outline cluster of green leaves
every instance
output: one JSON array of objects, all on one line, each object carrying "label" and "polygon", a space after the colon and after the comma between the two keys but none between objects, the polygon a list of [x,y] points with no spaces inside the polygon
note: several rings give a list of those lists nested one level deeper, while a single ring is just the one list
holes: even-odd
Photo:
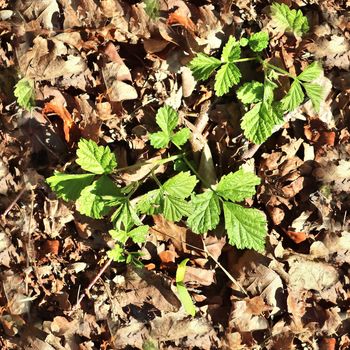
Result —
[{"label": "cluster of green leaves", "polygon": [[232,36],[230,36],[228,41],[223,49],[220,60],[214,57],[209,56],[203,53],[199,53],[189,64],[189,66],[195,79],[199,81],[208,79],[213,72],[217,70],[215,77],[215,82],[214,89],[217,96],[221,96],[229,92],[230,88],[239,83],[242,76],[237,64],[242,61],[241,58],[241,46],[249,46],[253,52],[260,52],[268,46],[269,38],[267,32],[262,31],[254,34],[248,39],[244,38],[243,40],[238,41]]},{"label": "cluster of green leaves", "polygon": [[19,80],[15,86],[14,91],[14,95],[17,99],[17,102],[20,107],[30,111],[35,107],[35,94],[34,81],[26,78],[23,78]]},{"label": "cluster of green leaves", "polygon": [[[241,124],[245,137],[256,144],[261,144],[271,135],[275,128],[283,122],[284,113],[293,111],[302,104],[306,95],[312,102],[315,111],[319,111],[321,103],[324,97],[322,86],[314,82],[322,73],[322,67],[318,62],[314,62],[296,77],[286,71],[269,63],[267,59],[263,60],[260,52],[267,47],[269,43],[268,32],[262,31],[252,35],[248,38],[243,38],[237,41],[234,37],[230,36],[222,51],[221,60],[199,52],[189,65],[196,80],[206,80],[218,69],[215,78],[214,90],[219,97],[228,93],[233,86],[239,84],[242,76],[237,64],[241,62],[250,61],[261,62],[264,75],[263,82],[257,81],[246,82],[236,90],[237,97],[242,103],[245,110]],[[308,30],[308,20],[300,11],[291,10],[284,4],[272,4],[273,23],[282,31],[290,31],[299,36]],[[289,90],[285,92],[285,96],[280,100],[276,101],[274,90],[278,87],[280,76],[285,76],[292,80]],[[249,46],[254,55],[250,57],[241,58],[241,46]]]},{"label": "cluster of green leaves", "polygon": [[158,149],[168,147],[170,142],[174,144],[177,148],[179,148],[186,143],[190,136],[190,129],[184,128],[176,132],[173,131],[177,126],[179,121],[179,117],[177,112],[170,106],[166,105],[159,109],[156,115],[156,122],[162,131],[150,134],[150,142],[153,147]]},{"label": "cluster of green leaves", "polygon": [[273,3],[271,7],[271,12],[272,22],[277,29],[283,33],[285,32],[289,32],[293,33],[297,36],[301,36],[309,31],[309,27],[308,20],[303,14],[301,10],[290,9],[286,4]]},{"label": "cluster of green leaves", "polygon": [[200,194],[193,195],[191,199],[192,210],[187,222],[192,231],[199,234],[215,229],[219,223],[222,210],[224,215],[225,226],[230,244],[235,246],[240,249],[248,248],[260,251],[264,250],[266,231],[266,216],[260,211],[253,208],[247,208],[236,203],[252,197],[255,193],[255,187],[260,183],[260,179],[254,174],[241,169],[222,177],[215,189],[212,188],[205,192]]}]

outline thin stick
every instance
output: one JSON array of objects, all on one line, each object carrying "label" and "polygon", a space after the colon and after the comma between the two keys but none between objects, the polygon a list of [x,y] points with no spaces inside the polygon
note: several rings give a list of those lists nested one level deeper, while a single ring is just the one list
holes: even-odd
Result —
[{"label": "thin stick", "polygon": [[80,305],[80,304],[85,297],[86,296],[90,293],[89,292],[106,270],[109,266],[113,260],[111,259],[107,260],[107,261],[99,272],[80,296],[77,301],[75,305],[73,307],[71,312],[75,311]]},{"label": "thin stick", "polygon": [[2,216],[3,216],[4,219],[7,215],[12,209],[17,202],[24,193],[26,189],[26,186],[24,186],[22,190],[19,193],[8,207],[4,212]]}]

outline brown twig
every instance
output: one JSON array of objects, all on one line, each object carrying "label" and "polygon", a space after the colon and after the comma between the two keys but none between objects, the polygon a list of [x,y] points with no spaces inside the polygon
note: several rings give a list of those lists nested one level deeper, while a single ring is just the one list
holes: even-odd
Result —
[{"label": "brown twig", "polygon": [[106,270],[109,266],[113,260],[112,259],[108,259],[102,268],[99,272],[80,296],[77,300],[76,304],[73,307],[71,312],[74,312],[80,305],[80,304],[85,297],[86,296],[88,295],[90,290],[96,283]]}]

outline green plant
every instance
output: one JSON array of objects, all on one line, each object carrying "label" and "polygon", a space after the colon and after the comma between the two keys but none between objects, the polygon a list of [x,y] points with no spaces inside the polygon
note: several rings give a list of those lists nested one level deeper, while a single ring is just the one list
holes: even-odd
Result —
[{"label": "green plant", "polygon": [[[268,60],[262,58],[261,52],[268,47],[269,41],[268,33],[263,30],[246,38],[241,38],[238,42],[234,37],[230,36],[222,51],[220,60],[200,52],[190,61],[189,66],[196,80],[207,80],[215,71],[215,80],[214,89],[217,96],[221,96],[229,92],[232,87],[240,83],[242,76],[238,63],[253,61],[260,63],[263,71],[263,80],[246,82],[236,90],[237,98],[241,101],[246,112],[243,116],[241,124],[244,134],[250,141],[259,144],[264,142],[272,133],[275,127],[283,123],[283,116],[285,112],[293,111],[304,101],[305,95],[311,100],[315,110],[319,112],[320,104],[324,98],[322,86],[314,82],[322,72],[322,66],[317,62],[313,62],[301,73],[297,77],[281,68],[271,64]],[[301,11],[291,10],[285,5],[272,4],[273,23],[277,23],[279,28],[284,31],[291,31],[297,34],[301,34],[308,30],[307,18],[302,15]],[[281,76],[289,78],[291,82],[290,87],[281,100],[276,100],[275,91],[279,84],[279,80]],[[243,47],[248,47],[253,54],[248,57],[241,57]]]},{"label": "green plant", "polygon": [[17,102],[20,107],[30,111],[34,108],[35,104],[35,96],[34,81],[31,80],[26,78],[23,78],[19,80],[15,86],[14,92],[14,96],[17,98]]},{"label": "green plant", "polygon": [[153,20],[159,17],[160,8],[159,1],[160,0],[144,0],[145,10],[146,14]]},{"label": "green plant", "polygon": [[[151,169],[142,180],[133,182],[129,185],[123,187],[117,184],[118,171],[126,171],[136,165],[118,170],[115,156],[108,147],[98,146],[94,141],[81,139],[78,144],[76,163],[87,173],[70,174],[57,172],[46,180],[58,197],[66,201],[75,201],[77,209],[82,214],[97,219],[101,219],[108,216],[114,228],[108,232],[115,241],[115,247],[108,253],[109,257],[115,261],[139,264],[140,253],[136,252],[129,252],[127,247],[145,243],[150,226],[141,223],[147,216],[155,214],[163,215],[167,220],[174,221],[187,220],[187,225],[196,233],[200,234],[216,228],[220,221],[220,217],[222,210],[230,244],[235,245],[240,249],[249,248],[263,251],[266,232],[266,220],[264,214],[257,209],[247,208],[237,203],[242,202],[255,194],[255,188],[260,182],[258,177],[241,169],[222,177],[217,186],[213,186],[203,193],[196,193],[195,189],[200,177],[186,156],[185,151],[151,163],[147,162],[136,166],[151,165]],[[186,137],[181,137],[181,142],[174,141],[174,136],[189,129],[184,128],[176,133],[172,133],[178,122],[177,112],[168,106],[160,108],[157,114],[157,121],[163,132],[162,138],[167,139],[162,144],[166,145],[171,141],[179,148],[188,138],[190,132],[186,131]],[[155,171],[160,165],[170,162],[174,162],[181,159],[193,173],[188,170],[179,172],[163,183],[155,176]],[[146,180],[152,180],[156,188],[141,195],[135,195]],[[153,138],[157,133],[150,135],[151,143]]]}]

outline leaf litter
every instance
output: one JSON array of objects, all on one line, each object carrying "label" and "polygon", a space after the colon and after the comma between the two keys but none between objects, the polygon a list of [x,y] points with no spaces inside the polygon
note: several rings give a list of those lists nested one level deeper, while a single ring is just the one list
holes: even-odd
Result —
[{"label": "leaf litter", "polygon": [[[271,2],[247,0],[217,3],[204,1],[158,1],[132,2],[109,0],[98,2],[90,0],[4,1],[0,2],[0,63],[1,154],[0,159],[0,247],[1,283],[0,344],[3,349],[345,349],[349,346],[349,174],[349,38],[348,11],[345,2],[323,1],[291,1],[271,6]],[[107,264],[106,255],[111,243],[109,222],[92,220],[78,213],[72,205],[56,198],[43,180],[57,171],[75,173],[74,156],[80,136],[111,147],[120,167],[161,159],[164,150],[155,151],[149,146],[148,135],[159,131],[155,117],[161,105],[170,105],[177,110],[181,127],[192,130],[191,147],[202,176],[211,184],[241,165],[253,167],[261,180],[257,195],[245,201],[266,212],[269,226],[266,248],[261,253],[233,248],[227,244],[223,222],[208,227],[209,232],[201,237],[190,230],[183,222],[176,223],[154,214],[149,224],[151,233],[142,247],[144,268],[140,269],[118,263]],[[244,138],[238,122],[245,111],[239,101],[215,96],[213,80],[196,83],[187,65],[197,52],[218,58],[230,35],[238,39],[244,34],[254,34],[252,26],[269,31],[271,39],[267,57],[294,74],[307,67],[310,54],[323,65],[325,75],[317,80],[326,90],[318,112],[300,97],[301,106],[286,114],[284,122],[266,143],[255,147]],[[184,282],[196,306],[196,317],[187,316],[182,307],[176,289],[176,265],[189,257]],[[133,171],[119,174],[118,181],[128,184],[142,180],[151,168],[135,167]],[[311,30],[303,37],[307,24],[290,18],[283,22],[285,6],[293,6],[293,17],[305,13]],[[158,168],[154,174],[166,178],[172,169],[168,164]],[[110,160],[98,173],[112,171],[114,159]],[[287,89],[289,84],[281,79],[276,95]],[[177,142],[171,129],[164,142]],[[283,102],[293,110],[294,103],[290,96]],[[223,195],[230,196],[230,188],[224,188]],[[77,306],[77,300],[83,295],[83,302]]]}]

